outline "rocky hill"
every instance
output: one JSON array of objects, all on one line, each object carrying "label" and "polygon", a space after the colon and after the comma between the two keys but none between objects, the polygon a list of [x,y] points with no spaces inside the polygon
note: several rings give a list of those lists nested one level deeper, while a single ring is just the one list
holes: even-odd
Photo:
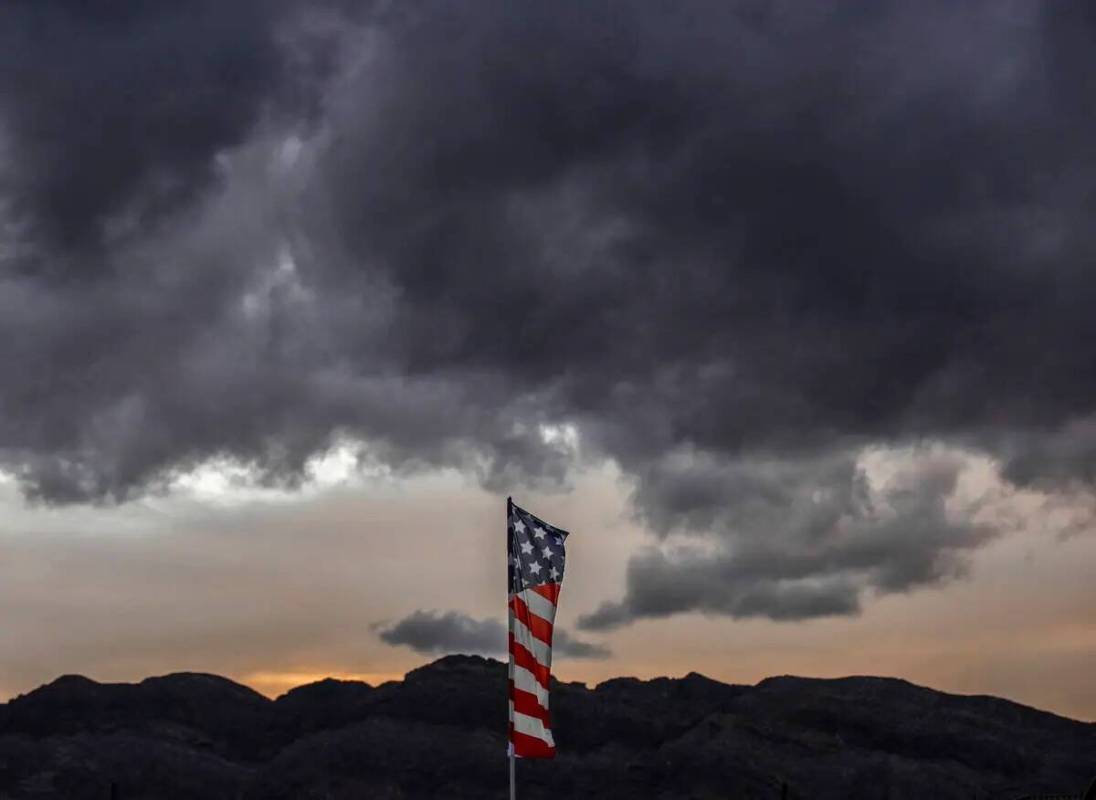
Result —
[{"label": "rocky hill", "polygon": [[[113,782],[120,800],[288,800],[362,798],[505,798],[507,777],[503,731],[505,715],[505,664],[476,657],[450,656],[410,673],[404,681],[378,685],[330,680],[300,687],[273,701],[228,680],[211,675],[176,674],[131,684],[102,684],[70,675],[0,706],[0,798],[109,799]],[[962,800],[1018,797],[1035,792],[1081,792],[1096,773],[1096,724],[1077,722],[996,698],[953,696],[892,679],[861,677],[832,680],[774,677],[754,686],[732,686],[692,674],[680,679],[616,679],[590,689],[578,684],[557,684],[553,697],[556,738],[562,755],[553,762],[520,762],[520,796],[529,800],[572,798],[779,798],[786,783],[789,798]]]}]

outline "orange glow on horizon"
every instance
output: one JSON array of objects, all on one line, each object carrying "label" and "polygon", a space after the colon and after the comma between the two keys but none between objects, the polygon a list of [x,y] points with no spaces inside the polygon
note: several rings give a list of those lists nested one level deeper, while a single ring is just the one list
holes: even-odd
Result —
[{"label": "orange glow on horizon", "polygon": [[388,673],[356,673],[334,672],[317,669],[284,672],[276,671],[260,671],[248,673],[238,677],[238,681],[271,698],[275,698],[295,688],[330,678],[343,681],[360,681],[376,686],[389,681],[400,681],[406,676],[404,672]]}]

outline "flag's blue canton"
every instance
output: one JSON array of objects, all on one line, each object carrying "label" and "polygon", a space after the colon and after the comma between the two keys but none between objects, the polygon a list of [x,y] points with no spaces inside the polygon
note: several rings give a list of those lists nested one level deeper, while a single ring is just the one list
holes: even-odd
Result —
[{"label": "flag's blue canton", "polygon": [[509,585],[511,594],[530,586],[547,583],[561,583],[563,576],[565,561],[564,542],[568,532],[555,527],[512,504],[508,524]]}]

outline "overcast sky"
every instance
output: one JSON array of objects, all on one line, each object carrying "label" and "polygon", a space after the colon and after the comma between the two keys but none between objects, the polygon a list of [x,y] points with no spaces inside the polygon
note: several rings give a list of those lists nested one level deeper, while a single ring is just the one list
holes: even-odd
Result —
[{"label": "overcast sky", "polygon": [[572,680],[696,671],[748,683],[771,674],[888,674],[955,691],[998,695],[1096,720],[1096,233],[1096,11],[1088,4],[1018,0],[883,2],[376,2],[305,0],[86,3],[12,0],[0,6],[0,609],[0,694],[24,691],[67,671],[120,680],[187,668],[225,673],[272,694],[327,673],[382,681],[444,651],[500,652],[506,495],[571,532],[556,673]]}]

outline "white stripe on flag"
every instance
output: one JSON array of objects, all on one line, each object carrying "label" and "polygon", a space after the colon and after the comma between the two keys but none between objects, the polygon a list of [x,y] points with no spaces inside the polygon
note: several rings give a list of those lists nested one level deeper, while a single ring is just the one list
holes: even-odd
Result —
[{"label": "white stripe on flag", "polygon": [[532,614],[536,615],[550,623],[554,623],[554,619],[556,612],[556,607],[551,601],[534,591],[530,590],[521,591],[520,596]]},{"label": "white stripe on flag", "polygon": [[545,742],[551,747],[555,746],[551,731],[545,728],[542,720],[514,711],[512,701],[510,707],[513,717],[514,731],[540,739]]},{"label": "white stripe on flag", "polygon": [[510,629],[514,636],[515,641],[529,651],[537,662],[543,666],[551,667],[551,646],[532,635],[531,631],[511,613],[510,620]]},{"label": "white stripe on flag", "polygon": [[547,709],[549,701],[549,691],[541,685],[533,674],[524,668],[515,664],[511,677],[514,683],[514,687],[519,690],[535,695],[541,706]]}]

